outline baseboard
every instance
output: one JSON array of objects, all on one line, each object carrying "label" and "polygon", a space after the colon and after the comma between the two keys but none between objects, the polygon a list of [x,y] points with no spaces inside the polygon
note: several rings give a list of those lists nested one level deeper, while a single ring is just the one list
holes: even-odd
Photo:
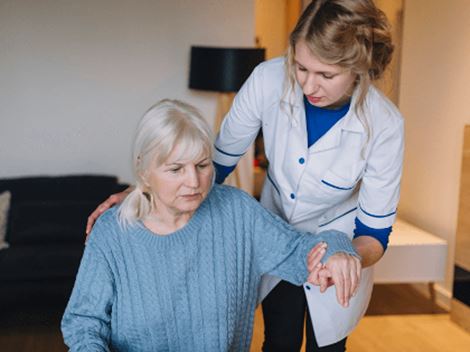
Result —
[{"label": "baseboard", "polygon": [[470,308],[466,305],[456,299],[452,299],[451,301],[452,307],[450,316],[452,321],[453,321],[467,331],[470,332]]},{"label": "baseboard", "polygon": [[[434,287],[436,304],[443,309],[447,311],[451,311],[451,306],[452,296],[451,292],[441,285],[434,282]],[[410,286],[421,294],[430,299],[430,293],[428,284],[423,283],[415,284],[410,284]]]}]

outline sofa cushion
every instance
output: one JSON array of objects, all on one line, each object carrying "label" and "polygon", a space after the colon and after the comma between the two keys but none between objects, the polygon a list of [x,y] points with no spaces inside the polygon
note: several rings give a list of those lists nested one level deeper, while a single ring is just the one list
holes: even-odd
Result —
[{"label": "sofa cushion", "polygon": [[83,252],[84,246],[68,245],[50,244],[46,245],[11,246],[9,249],[0,251],[0,287],[9,281],[28,281],[72,278],[76,275],[80,261]]},{"label": "sofa cushion", "polygon": [[11,193],[8,191],[4,191],[6,192],[0,193],[0,250],[6,248],[8,248],[8,244],[5,240],[7,228],[8,215],[9,213]]},{"label": "sofa cushion", "polygon": [[12,202],[28,201],[35,200],[96,200],[100,201],[105,199],[114,191],[117,184],[117,178],[113,176],[89,175],[71,175],[69,176],[52,176],[30,177],[24,177],[5,179],[0,179],[0,192],[4,190],[9,190],[12,195]]},{"label": "sofa cushion", "polygon": [[8,240],[11,245],[22,244],[45,243],[61,243],[68,242],[83,243],[85,236],[85,227],[88,215],[95,209],[98,204],[94,201],[75,201],[71,200],[63,201],[53,201],[27,201],[16,204],[12,211],[11,219],[12,225]]},{"label": "sofa cushion", "polygon": [[[66,225],[78,224],[77,219],[79,219],[79,225],[76,230],[84,230],[86,218],[90,213],[89,210],[94,210],[98,204],[99,204],[111,194],[125,189],[128,185],[122,185],[117,183],[117,178],[113,176],[99,175],[71,175],[69,176],[51,176],[29,177],[10,178],[0,179],[0,192],[8,189],[11,193],[11,204],[6,235],[8,241],[15,242],[16,234],[12,228],[16,228],[19,231],[27,230],[24,226],[30,227],[28,217],[23,218],[23,214],[27,215],[31,213],[27,208],[32,209],[41,202],[41,204],[57,204],[46,206],[46,212],[50,211],[52,206],[59,210],[62,204],[67,208],[67,202],[90,202],[94,207],[88,207],[84,218],[84,210],[74,217],[75,221]],[[69,219],[68,214],[65,219],[62,223]],[[22,221],[18,228],[17,221]],[[45,223],[41,221],[41,226]]]},{"label": "sofa cushion", "polygon": [[10,246],[40,244],[54,243],[61,244],[71,244],[80,245],[85,242],[86,235],[83,226],[78,229],[71,226],[59,225],[49,223],[47,224],[41,224],[34,228],[27,228],[17,232],[14,232],[9,243]]}]

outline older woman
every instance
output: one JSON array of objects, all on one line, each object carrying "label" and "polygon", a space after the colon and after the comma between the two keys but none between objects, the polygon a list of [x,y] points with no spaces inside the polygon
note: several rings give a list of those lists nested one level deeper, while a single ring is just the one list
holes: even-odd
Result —
[{"label": "older woman", "polygon": [[73,291],[62,321],[62,329],[65,341],[72,351],[205,351],[249,351],[258,287],[263,274],[270,273],[297,285],[302,285],[319,260],[317,255],[307,268],[307,257],[312,248],[322,242],[327,243],[322,260],[336,285],[339,302],[346,306],[357,287],[360,273],[360,263],[348,237],[336,231],[315,235],[300,233],[264,208],[242,191],[226,186],[213,185],[212,147],[213,139],[208,125],[193,107],[177,101],[164,100],[155,105],[145,114],[138,127],[133,154],[136,187],[119,207],[112,208],[99,218],[88,241]]}]

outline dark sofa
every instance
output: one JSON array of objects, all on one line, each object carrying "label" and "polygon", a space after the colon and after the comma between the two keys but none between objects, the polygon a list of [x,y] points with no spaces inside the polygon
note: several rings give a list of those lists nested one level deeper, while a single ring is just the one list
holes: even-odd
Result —
[{"label": "dark sofa", "polygon": [[7,225],[6,240],[10,246],[0,251],[0,311],[21,309],[27,305],[39,306],[53,304],[60,307],[65,306],[71,291],[84,247],[86,219],[93,209],[111,194],[125,189],[127,185],[119,184],[116,177],[93,175],[75,175],[71,176],[55,176],[0,179],[0,193],[8,189],[12,193]]}]

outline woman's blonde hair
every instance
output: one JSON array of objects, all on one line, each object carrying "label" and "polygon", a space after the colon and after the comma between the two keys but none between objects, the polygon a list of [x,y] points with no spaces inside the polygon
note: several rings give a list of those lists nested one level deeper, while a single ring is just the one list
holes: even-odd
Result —
[{"label": "woman's blonde hair", "polygon": [[186,103],[176,100],[164,99],[155,104],[147,111],[139,122],[134,140],[132,162],[135,180],[135,189],[128,195],[119,208],[119,220],[123,226],[144,218],[154,210],[154,205],[148,190],[144,178],[146,171],[163,164],[168,158],[176,146],[178,146],[179,157],[184,157],[194,160],[203,155],[212,158],[213,152],[213,134],[210,127],[196,108]]},{"label": "woman's blonde hair", "polygon": [[[376,7],[372,0],[313,0],[305,9],[290,36],[287,57],[287,70],[286,91],[294,92],[295,80],[295,45],[301,40],[306,44],[313,54],[326,64],[337,65],[352,72],[356,77],[356,85],[358,92],[355,108],[357,112],[363,111],[366,96],[371,82],[380,78],[391,60],[394,47],[392,43],[389,23],[384,13]],[[367,126],[365,119],[362,123]]]}]

